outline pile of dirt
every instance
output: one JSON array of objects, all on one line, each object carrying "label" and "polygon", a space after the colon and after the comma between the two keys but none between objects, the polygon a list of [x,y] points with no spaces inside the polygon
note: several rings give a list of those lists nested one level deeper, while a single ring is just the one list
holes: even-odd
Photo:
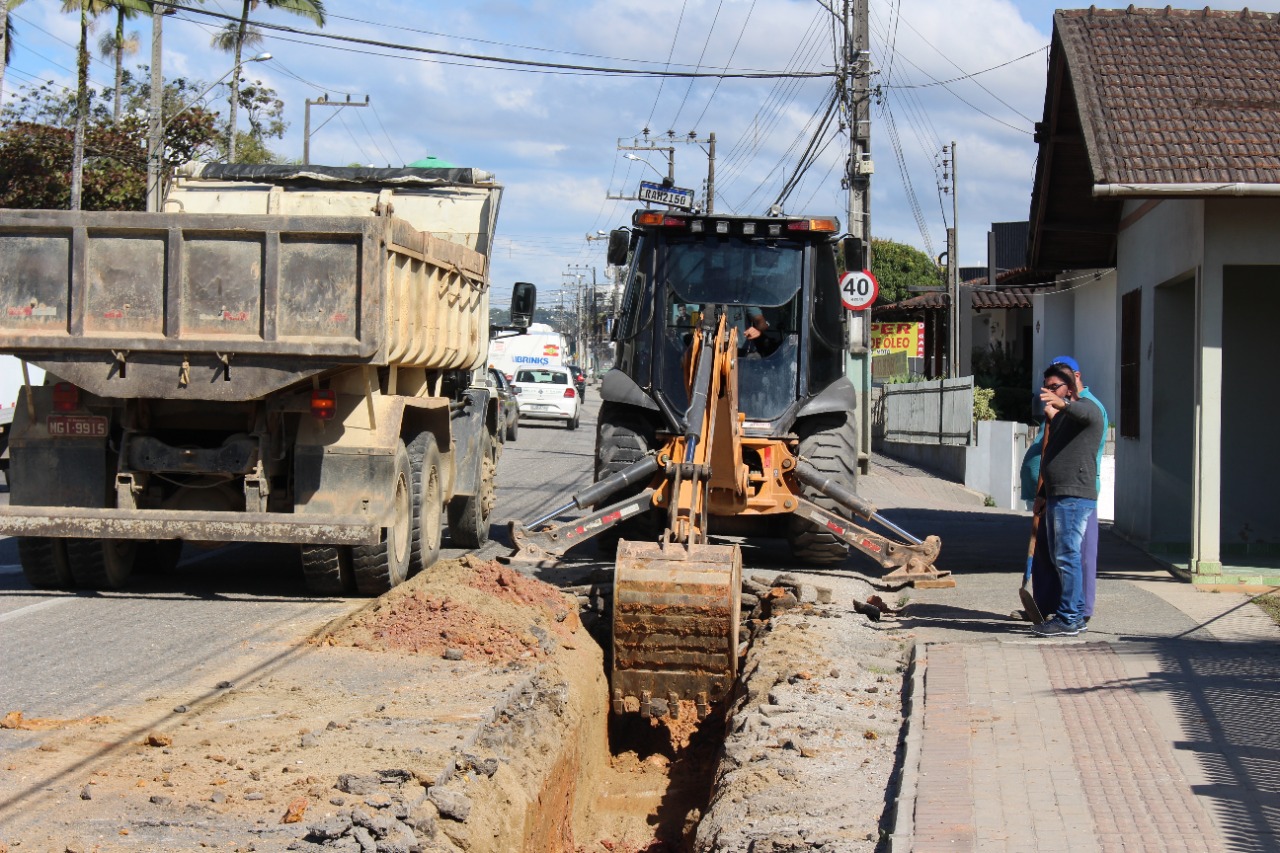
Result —
[{"label": "pile of dirt", "polygon": [[544,658],[556,647],[554,637],[563,642],[573,635],[579,626],[576,609],[562,592],[542,582],[517,573],[506,566],[469,555],[458,560],[442,562],[384,596],[376,606],[355,616],[352,620],[320,641],[329,646],[348,646],[371,651],[397,651],[495,663]]}]

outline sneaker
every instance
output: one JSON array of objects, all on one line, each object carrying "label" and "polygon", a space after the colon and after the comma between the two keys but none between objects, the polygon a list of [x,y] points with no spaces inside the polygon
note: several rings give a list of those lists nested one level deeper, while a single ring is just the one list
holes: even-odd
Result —
[{"label": "sneaker", "polygon": [[1081,631],[1081,627],[1069,625],[1055,617],[1043,623],[1033,626],[1032,630],[1037,636],[1046,637],[1065,637],[1078,635]]}]

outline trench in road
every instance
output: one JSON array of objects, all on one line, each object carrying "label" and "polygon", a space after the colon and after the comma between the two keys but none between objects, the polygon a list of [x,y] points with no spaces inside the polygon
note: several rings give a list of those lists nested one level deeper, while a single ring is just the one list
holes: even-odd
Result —
[{"label": "trench in road", "polygon": [[[601,768],[598,777],[578,779],[577,790],[592,793],[593,802],[586,825],[573,827],[578,850],[651,851],[691,851],[698,820],[710,799],[723,733],[723,717],[719,709],[698,726],[688,726],[689,716],[675,731],[633,715],[617,718],[608,713],[608,691],[597,697],[609,718],[606,756],[579,764]],[[549,421],[522,421],[518,440],[505,445],[498,469],[499,498],[494,517],[502,521],[502,529],[494,528],[495,539],[508,543],[505,522],[511,518],[527,522],[570,501],[574,493],[593,482],[594,450],[598,395],[589,393],[579,429],[574,432]],[[572,553],[556,567],[526,570],[529,574],[563,588],[610,575],[613,561],[598,557],[590,542]],[[585,626],[602,649],[607,678],[611,636],[610,614],[583,613]],[[484,550],[484,555],[504,553],[509,549],[490,546]]]}]

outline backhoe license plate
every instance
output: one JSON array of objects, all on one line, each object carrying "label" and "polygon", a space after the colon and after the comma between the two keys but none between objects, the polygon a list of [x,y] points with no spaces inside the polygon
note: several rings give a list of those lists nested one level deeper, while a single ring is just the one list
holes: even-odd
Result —
[{"label": "backhoe license plate", "polygon": [[46,422],[48,435],[59,437],[75,437],[98,438],[106,437],[108,433],[108,419],[102,416],[82,415],[49,415]]}]

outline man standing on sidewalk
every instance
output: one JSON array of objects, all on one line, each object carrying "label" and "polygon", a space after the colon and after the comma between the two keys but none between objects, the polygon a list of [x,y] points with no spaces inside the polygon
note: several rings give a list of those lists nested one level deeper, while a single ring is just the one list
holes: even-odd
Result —
[{"label": "man standing on sidewalk", "polygon": [[1078,635],[1084,628],[1084,577],[1082,561],[1083,544],[1089,518],[1096,511],[1098,491],[1097,451],[1103,435],[1104,416],[1099,406],[1090,400],[1080,397],[1074,372],[1055,363],[1044,374],[1045,381],[1040,394],[1050,424],[1048,441],[1041,464],[1043,484],[1037,502],[1043,501],[1050,557],[1060,579],[1061,593],[1053,618],[1032,628],[1037,635],[1049,637]]},{"label": "man standing on sidewalk", "polygon": [[[1032,571],[1032,584],[1036,601],[1042,613],[1052,614],[1061,593],[1057,571],[1050,560],[1047,541],[1047,525],[1041,525],[1038,529],[1037,541]],[[1096,591],[1098,542],[1099,538],[1098,517],[1096,508],[1089,519],[1082,547],[1082,564],[1084,576],[1084,617],[1087,623],[1093,613]],[[1089,400],[1099,407],[1103,418],[1103,437],[1099,443],[1096,462],[1098,470],[1097,487],[1101,492],[1101,469],[1105,446],[1105,436],[1109,423],[1105,407],[1083,382],[1078,362],[1072,356],[1062,355],[1050,361],[1051,366],[1068,368],[1074,376],[1076,396]],[[1030,509],[1036,497],[1045,420],[1041,414],[1041,431],[1024,457],[1021,472],[1023,496]]]}]

